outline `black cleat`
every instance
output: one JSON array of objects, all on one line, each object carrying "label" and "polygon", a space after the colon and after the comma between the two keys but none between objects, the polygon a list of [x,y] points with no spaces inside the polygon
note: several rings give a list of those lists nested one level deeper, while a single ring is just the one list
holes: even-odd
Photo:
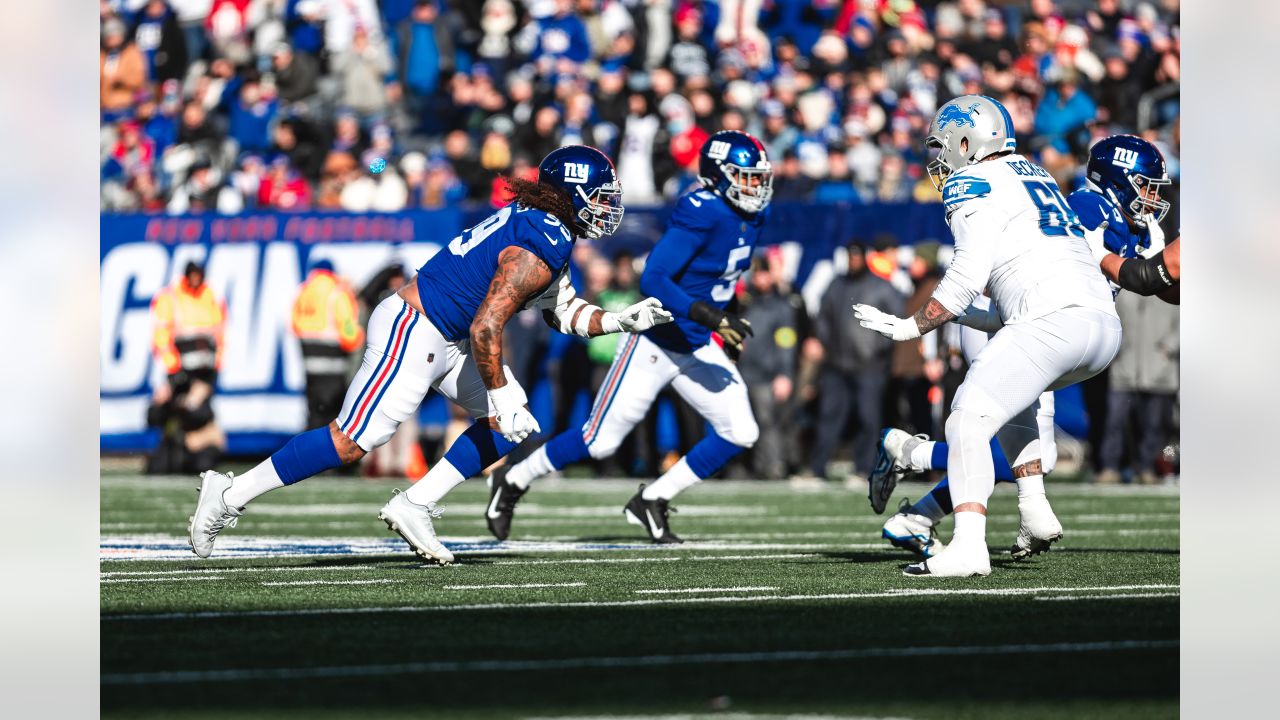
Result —
[{"label": "black cleat", "polygon": [[515,506],[519,499],[527,492],[527,488],[522,489],[510,483],[506,479],[509,468],[505,465],[494,472],[489,479],[490,495],[489,502],[485,514],[488,527],[491,533],[500,541],[505,541],[509,535]]},{"label": "black cleat", "polygon": [[675,508],[669,507],[669,503],[666,499],[646,500],[641,496],[646,484],[641,483],[637,493],[628,501],[623,511],[628,522],[645,528],[654,543],[665,544],[676,544],[684,542],[670,529],[668,512],[676,512]]}]

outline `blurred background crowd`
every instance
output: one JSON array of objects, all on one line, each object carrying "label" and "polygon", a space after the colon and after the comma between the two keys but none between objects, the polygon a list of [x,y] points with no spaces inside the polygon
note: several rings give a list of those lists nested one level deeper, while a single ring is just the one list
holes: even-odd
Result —
[{"label": "blurred background crowd", "polygon": [[[1011,110],[1021,150],[1051,171],[1067,193],[1081,185],[1087,148],[1097,138],[1120,132],[1140,134],[1163,150],[1175,183],[1166,234],[1176,237],[1179,128],[1179,2],[1168,0],[101,0],[102,205],[104,212],[178,214],[321,210],[390,212],[467,204],[500,207],[509,197],[499,174],[531,177],[542,154],[567,143],[594,144],[615,159],[628,206],[660,205],[695,185],[696,153],[708,135],[721,128],[746,130],[763,140],[775,165],[776,203],[865,204],[939,201],[925,173],[924,132],[937,106],[960,93],[987,93]],[[914,312],[944,271],[949,248],[910,237],[842,237],[830,285],[801,297],[777,248],[761,249],[738,297],[758,332],[740,362],[764,433],[757,448],[728,474],[767,478],[868,473],[883,424],[939,435],[945,409],[965,367],[950,332],[894,347],[856,326],[847,308],[854,301]],[[1176,471],[1177,310],[1122,293],[1119,303],[1128,341],[1113,370],[1082,388],[1090,423],[1076,460],[1103,481],[1155,481]],[[524,383],[550,382],[558,432],[599,382],[612,359],[614,338],[581,340],[556,336],[532,316],[513,322],[508,359]],[[643,258],[582,243],[574,254],[585,296],[609,309],[635,301]],[[655,416],[599,473],[653,474],[703,433],[674,395],[665,401],[678,426],[678,440],[668,441]],[[428,463],[445,435],[426,415],[417,431]],[[352,289],[363,308],[387,288]],[[390,269],[375,281],[402,282],[405,269]]]}]

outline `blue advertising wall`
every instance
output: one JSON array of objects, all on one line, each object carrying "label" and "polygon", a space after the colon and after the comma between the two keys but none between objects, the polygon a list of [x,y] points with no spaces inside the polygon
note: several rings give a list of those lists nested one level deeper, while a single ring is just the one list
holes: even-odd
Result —
[{"label": "blue advertising wall", "polygon": [[[305,412],[300,350],[289,329],[290,308],[309,261],[325,257],[357,288],[394,260],[414,270],[466,227],[482,219],[491,209],[475,207],[375,215],[321,213],[184,216],[105,215],[101,217],[101,408],[100,417],[101,449],[109,451],[146,451],[154,446],[157,436],[145,427],[145,412],[153,389],[164,375],[151,356],[149,304],[154,294],[179,276],[187,261],[196,260],[206,264],[207,281],[227,304],[225,349],[214,406],[233,454],[269,453],[304,426]],[[831,260],[835,249],[854,237],[870,239],[880,233],[891,233],[904,245],[929,240],[952,242],[939,205],[823,205],[774,203],[764,237],[765,245],[782,245],[800,288],[819,264]],[[621,231],[604,242],[606,254],[624,249],[643,256],[660,237],[670,208],[628,208]]]}]

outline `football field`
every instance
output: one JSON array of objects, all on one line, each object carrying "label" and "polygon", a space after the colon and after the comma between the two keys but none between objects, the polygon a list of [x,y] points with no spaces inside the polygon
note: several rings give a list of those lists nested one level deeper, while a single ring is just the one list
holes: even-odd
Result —
[{"label": "football field", "polygon": [[[879,540],[882,517],[871,513],[865,495],[836,484],[800,489],[786,483],[706,482],[680,497],[671,524],[687,543],[656,548],[620,512],[637,485],[632,481],[548,480],[534,487],[518,508],[510,542],[491,539],[482,518],[488,494],[481,480],[471,480],[452,492],[435,527],[459,560],[449,567],[426,567],[375,517],[396,483],[322,477],[262,497],[220,539],[212,559],[191,555],[185,532],[199,480],[119,475],[101,479],[101,694],[104,717],[466,718],[852,717],[989,718],[1176,717],[1178,712],[1179,500],[1176,488],[1048,484],[1066,536],[1049,554],[1016,564],[1006,554],[1017,530],[1016,493],[1002,484],[992,501],[988,533],[995,568],[989,578],[938,580],[904,577],[900,569],[913,558]],[[927,485],[900,485],[898,496],[917,498]]]}]

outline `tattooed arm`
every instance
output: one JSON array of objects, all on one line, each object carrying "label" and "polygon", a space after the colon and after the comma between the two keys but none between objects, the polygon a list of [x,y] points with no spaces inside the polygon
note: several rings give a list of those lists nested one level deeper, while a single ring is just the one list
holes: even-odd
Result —
[{"label": "tattooed arm", "polygon": [[929,332],[939,327],[957,316],[946,308],[938,300],[931,297],[923,307],[914,314],[913,319],[915,321],[921,335]]},{"label": "tattooed arm", "polygon": [[502,342],[504,328],[513,315],[545,290],[552,281],[552,270],[532,252],[511,245],[500,253],[497,268],[486,296],[478,308],[470,329],[471,353],[485,387],[492,390],[505,386],[508,382],[502,370]]}]

